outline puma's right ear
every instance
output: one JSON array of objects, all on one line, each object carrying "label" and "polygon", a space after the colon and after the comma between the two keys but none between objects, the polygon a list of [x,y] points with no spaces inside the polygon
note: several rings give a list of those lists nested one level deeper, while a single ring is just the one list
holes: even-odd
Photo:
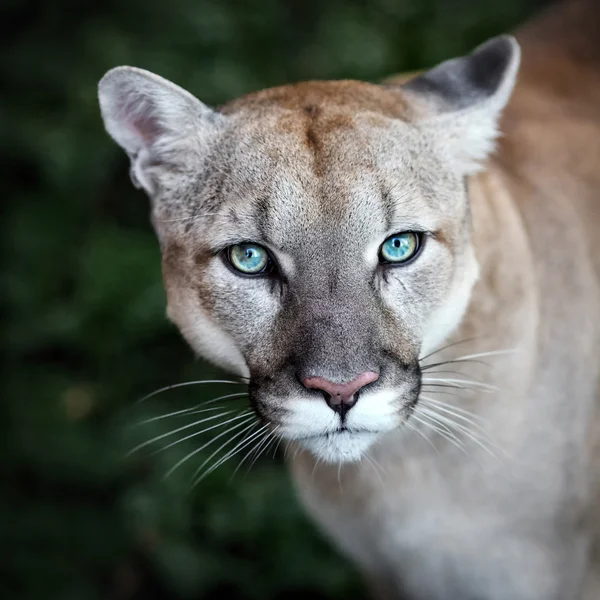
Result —
[{"label": "puma's right ear", "polygon": [[99,82],[99,102],[106,129],[111,136],[128,154],[132,162],[131,173],[134,184],[152,194],[155,188],[156,178],[160,177],[161,169],[176,169],[201,156],[209,141],[218,130],[223,116],[209,108],[185,90],[166,80],[145,70],[129,67],[118,67],[109,71]]},{"label": "puma's right ear", "polygon": [[504,35],[492,39],[475,49],[472,54],[446,61],[429,71],[403,85],[403,89],[408,96],[413,95],[429,108],[430,117],[423,118],[423,126],[431,131],[443,149],[446,158],[454,162],[456,168],[463,174],[469,174],[478,170],[480,164],[493,149],[494,141],[498,134],[497,124],[502,110],[508,101],[514,86],[520,61],[520,47],[513,36]]}]

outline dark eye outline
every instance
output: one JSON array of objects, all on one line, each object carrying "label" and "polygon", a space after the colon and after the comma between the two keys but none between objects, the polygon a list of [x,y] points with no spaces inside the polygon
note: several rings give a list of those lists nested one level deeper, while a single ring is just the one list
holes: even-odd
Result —
[{"label": "dark eye outline", "polygon": [[[220,253],[225,263],[232,272],[238,276],[251,278],[264,277],[272,273],[275,267],[275,262],[269,250],[262,245],[251,241],[244,241],[229,246],[223,249]],[[265,251],[267,255],[267,261],[263,269],[254,273],[249,273],[239,270],[233,263],[231,256],[232,249],[238,246],[245,246],[249,245],[258,247]]]},{"label": "dark eye outline", "polygon": [[[380,265],[395,267],[403,267],[413,262],[421,253],[422,249],[424,246],[425,237],[423,232],[415,231],[401,231],[388,236],[382,243],[379,248],[378,256]],[[415,235],[416,247],[414,251],[407,259],[399,261],[389,261],[383,257],[382,252],[383,245],[391,238],[408,234]]]}]

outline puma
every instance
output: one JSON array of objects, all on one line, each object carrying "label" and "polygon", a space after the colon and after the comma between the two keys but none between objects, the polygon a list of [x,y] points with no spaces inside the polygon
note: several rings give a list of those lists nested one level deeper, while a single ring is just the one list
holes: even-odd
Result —
[{"label": "puma", "polygon": [[598,600],[600,596],[600,40],[600,5],[594,0],[572,0],[553,7],[512,36],[494,38],[463,57],[450,60],[420,75],[379,85],[355,81],[306,82],[255,92],[213,110],[179,87],[149,72],[129,67],[114,68],[99,82],[99,101],[107,131],[131,158],[132,180],[151,197],[153,223],[161,246],[169,316],[199,355],[248,380],[252,407],[263,423],[297,449],[289,461],[302,503],[331,541],[362,570],[376,597],[416,600]]}]

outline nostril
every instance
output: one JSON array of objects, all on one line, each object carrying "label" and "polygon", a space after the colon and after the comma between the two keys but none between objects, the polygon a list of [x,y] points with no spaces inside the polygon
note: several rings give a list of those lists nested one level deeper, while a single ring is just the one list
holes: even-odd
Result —
[{"label": "nostril", "polygon": [[331,405],[335,403],[335,401],[333,397],[327,392],[323,390],[321,390],[323,396],[328,405]]},{"label": "nostril", "polygon": [[356,403],[360,389],[379,378],[379,374],[375,372],[370,371],[363,373],[357,377],[345,383],[334,383],[322,377],[307,377],[302,379],[302,383],[306,388],[319,390],[323,392],[327,403],[331,408],[337,412],[346,411]]}]

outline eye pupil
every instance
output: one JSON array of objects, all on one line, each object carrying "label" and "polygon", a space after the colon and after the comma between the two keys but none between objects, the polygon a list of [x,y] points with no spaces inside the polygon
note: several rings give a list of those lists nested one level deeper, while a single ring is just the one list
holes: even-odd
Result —
[{"label": "eye pupil", "polygon": [[226,249],[226,257],[229,264],[237,271],[243,274],[250,275],[258,275],[264,273],[267,269],[270,263],[270,259],[268,251],[264,248],[256,244],[243,244],[233,245]]},{"label": "eye pupil", "polygon": [[381,263],[388,264],[398,264],[405,263],[416,255],[420,247],[420,240],[419,235],[413,232],[403,232],[389,237],[385,240],[380,248],[379,258]]}]

